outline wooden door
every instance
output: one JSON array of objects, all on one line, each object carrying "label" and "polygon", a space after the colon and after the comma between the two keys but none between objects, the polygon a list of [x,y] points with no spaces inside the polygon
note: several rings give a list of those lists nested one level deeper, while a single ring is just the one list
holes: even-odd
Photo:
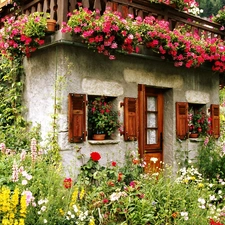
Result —
[{"label": "wooden door", "polygon": [[157,89],[143,85],[139,85],[138,91],[139,95],[138,94],[139,110],[139,126],[140,131],[139,140],[139,154],[144,160],[146,164],[145,168],[146,172],[156,172],[160,168],[163,157],[163,93],[162,89]]}]

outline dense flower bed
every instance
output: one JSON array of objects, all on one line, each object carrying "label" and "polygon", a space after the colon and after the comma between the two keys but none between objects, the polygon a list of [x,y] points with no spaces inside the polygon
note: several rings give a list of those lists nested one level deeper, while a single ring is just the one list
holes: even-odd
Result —
[{"label": "dense flower bed", "polygon": [[225,204],[224,200],[225,192],[225,179],[207,181],[192,164],[180,169],[176,175],[171,173],[170,167],[164,165],[164,170],[155,170],[148,174],[143,173],[145,164],[140,161],[136,152],[129,150],[126,157],[127,161],[123,166],[114,161],[108,162],[107,167],[100,164],[102,158],[100,152],[91,152],[88,161],[81,166],[79,176],[75,179],[64,175],[60,163],[51,161],[51,154],[47,154],[38,147],[35,139],[33,138],[30,151],[22,150],[20,154],[9,149],[2,143],[0,147],[0,223],[3,225],[31,225],[35,224],[40,225],[47,224],[68,225],[72,224],[87,225],[114,225],[118,224],[137,225],[148,225],[152,224],[157,225],[167,224],[188,225],[196,224],[201,225],[223,225],[225,220]]}]

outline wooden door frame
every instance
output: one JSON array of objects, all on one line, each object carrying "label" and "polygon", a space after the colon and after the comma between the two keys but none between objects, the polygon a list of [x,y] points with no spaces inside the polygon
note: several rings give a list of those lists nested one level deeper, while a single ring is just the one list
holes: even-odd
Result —
[{"label": "wooden door frame", "polygon": [[[146,116],[146,97],[147,93],[157,94],[162,95],[162,104],[159,106],[161,110],[160,109],[161,113],[160,116],[162,120],[160,121],[159,122],[158,126],[160,126],[160,130],[162,133],[162,137],[163,135],[163,89],[156,88],[152,87],[152,88],[143,84],[139,84],[138,87],[138,94],[139,114],[139,137],[138,144],[140,157],[143,159],[145,158],[145,151],[148,148],[146,142],[146,129],[145,131],[146,122],[147,122],[145,118]],[[152,150],[149,147],[149,149],[146,153],[153,154],[155,153],[156,155],[160,153],[161,153],[161,161],[163,161],[163,140],[162,138],[161,148],[156,148]],[[152,89],[150,91],[146,90],[148,89]]]}]

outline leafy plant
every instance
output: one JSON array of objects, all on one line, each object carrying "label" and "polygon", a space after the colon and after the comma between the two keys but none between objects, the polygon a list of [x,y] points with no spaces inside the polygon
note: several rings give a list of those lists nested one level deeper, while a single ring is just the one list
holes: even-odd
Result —
[{"label": "leafy plant", "polygon": [[119,128],[118,113],[118,112],[113,110],[113,107],[112,102],[108,102],[106,97],[98,97],[88,103],[88,123],[89,127],[95,135],[96,134],[106,134],[109,136],[114,132],[116,128]]}]

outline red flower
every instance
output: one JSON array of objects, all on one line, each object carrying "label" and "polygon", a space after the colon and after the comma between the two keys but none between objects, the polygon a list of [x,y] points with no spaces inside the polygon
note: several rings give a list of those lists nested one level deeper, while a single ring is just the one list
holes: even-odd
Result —
[{"label": "red flower", "polygon": [[65,178],[63,182],[64,187],[67,188],[67,189],[72,187],[72,179],[70,178]]},{"label": "red flower", "polygon": [[103,203],[106,204],[110,201],[107,199],[103,199]]},{"label": "red flower", "polygon": [[116,166],[116,162],[114,161],[110,164],[114,167]]},{"label": "red flower", "polygon": [[90,155],[91,159],[94,161],[99,161],[101,157],[101,155],[97,152],[92,152]]},{"label": "red flower", "polygon": [[123,176],[123,175],[120,171],[118,174],[118,182],[120,182],[122,180]]},{"label": "red flower", "polygon": [[217,221],[215,221],[212,219],[210,219],[210,225],[223,225],[223,224]]},{"label": "red flower", "polygon": [[108,186],[114,187],[115,185],[113,181],[108,181],[107,185],[108,183]]}]

